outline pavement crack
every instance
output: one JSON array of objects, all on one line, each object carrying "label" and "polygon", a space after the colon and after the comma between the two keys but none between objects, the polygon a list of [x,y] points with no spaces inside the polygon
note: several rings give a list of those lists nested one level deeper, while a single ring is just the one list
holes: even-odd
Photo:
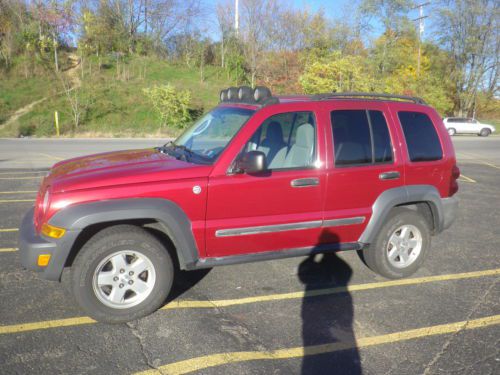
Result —
[{"label": "pavement crack", "polygon": [[[215,303],[206,295],[202,293],[199,293],[201,297],[212,305],[215,312],[219,315],[220,319],[219,331],[224,334],[228,335],[239,342],[238,343],[246,348],[248,344],[253,350],[261,352],[272,352],[274,349],[270,347],[259,338],[259,336],[253,332],[254,328],[246,324],[223,308],[222,308]],[[282,367],[288,371],[284,373],[293,373],[294,371],[293,367],[289,364],[285,362]],[[250,349],[242,349],[246,351]]]},{"label": "pavement crack", "polygon": [[492,283],[490,285],[483,294],[477,301],[473,306],[461,328],[454,333],[450,335],[441,348],[441,349],[425,367],[424,370],[423,375],[428,375],[432,373],[432,368],[438,361],[448,350],[451,344],[456,337],[467,328],[469,322],[472,317],[484,302],[486,298],[498,281],[497,279],[493,279]]},{"label": "pavement crack", "polygon": [[137,328],[138,324],[137,320],[136,322],[127,322],[126,325],[130,330],[132,334],[137,340],[139,344],[140,350],[145,362],[150,369],[160,372],[158,368],[154,364],[151,358],[151,356],[146,347],[145,339],[141,334]]}]

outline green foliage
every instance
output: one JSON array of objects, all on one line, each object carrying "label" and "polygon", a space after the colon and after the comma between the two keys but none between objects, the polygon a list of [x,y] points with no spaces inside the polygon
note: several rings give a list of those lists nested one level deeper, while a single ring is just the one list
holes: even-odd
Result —
[{"label": "green foliage", "polygon": [[187,126],[191,120],[189,108],[191,100],[191,93],[187,90],[177,90],[172,84],[165,84],[167,85],[155,86],[142,90],[150,100],[154,108],[160,117],[162,126],[168,126],[181,129]]},{"label": "green foliage", "polygon": [[[221,1],[217,7],[220,35],[212,40],[200,21],[202,14],[192,1],[142,2],[138,0],[122,1],[54,1],[24,2],[17,0],[0,0],[0,135],[24,133],[53,136],[53,112],[59,111],[62,134],[143,135],[157,133],[173,135],[200,113],[201,109],[216,105],[219,88],[244,84],[267,85],[276,93],[312,93],[338,91],[367,91],[421,96],[443,115],[487,115],[487,119],[498,118],[498,100],[494,99],[498,88],[498,8],[494,0],[439,0],[433,3],[433,13],[439,16],[441,26],[430,42],[420,45],[414,22],[408,19],[409,11],[414,5],[412,0],[362,0],[331,19],[320,11],[314,12],[291,6],[284,0],[245,1],[240,10],[240,32],[234,30],[232,9]],[[62,75],[75,90],[70,98],[62,92],[60,81],[53,77],[55,60]],[[16,111],[41,98],[47,98],[7,126],[2,126]],[[366,35],[374,21],[378,26],[374,33]],[[70,44],[73,39],[77,45],[77,52]],[[178,92],[171,87],[182,87],[184,91]],[[163,127],[158,129],[158,114]],[[171,85],[155,86],[166,81]]]},{"label": "green foliage", "polygon": [[20,137],[24,137],[31,136],[35,134],[36,128],[34,125],[28,124],[21,124],[19,127],[19,135]]},{"label": "green foliage", "polygon": [[370,85],[370,81],[368,76],[365,72],[362,58],[358,56],[340,55],[342,54],[338,51],[332,53],[324,59],[319,61],[314,61],[306,66],[303,74],[299,79],[305,93],[335,92],[356,91],[369,91]]},{"label": "green foliage", "polygon": [[87,54],[93,53],[98,54],[113,52],[128,52],[129,48],[127,33],[123,26],[115,16],[110,4],[106,2],[100,2],[98,15],[88,10],[82,11],[82,21],[83,34],[79,41],[79,48]]},{"label": "green foliage", "polygon": [[[159,118],[149,99],[142,90],[156,85],[160,82],[166,82],[194,93],[189,108],[192,119],[198,117],[203,108],[210,109],[218,103],[218,93],[222,87],[234,86],[234,82],[227,79],[224,69],[207,65],[205,73],[206,81],[200,82],[198,69],[170,64],[155,57],[142,57],[132,56],[125,62],[120,62],[120,66],[127,70],[130,76],[128,80],[116,79],[116,58],[109,56],[102,56],[102,70],[98,69],[98,56],[89,56],[84,63],[84,78],[78,94],[84,109],[78,129],[74,129],[74,121],[71,107],[64,93],[60,91],[60,84],[51,76],[38,76],[22,79],[13,71],[8,75],[0,78],[0,102],[7,110],[0,109],[0,117],[4,121],[18,109],[36,100],[47,97],[45,101],[37,105],[11,125],[3,127],[0,119],[0,136],[18,136],[20,124],[35,127],[35,136],[55,136],[54,123],[54,111],[59,111],[61,134],[65,136],[103,136],[112,137],[155,136],[160,137],[175,136],[182,130],[176,127],[159,127]],[[72,73],[81,77],[81,64]],[[61,54],[62,63],[66,55]]]}]

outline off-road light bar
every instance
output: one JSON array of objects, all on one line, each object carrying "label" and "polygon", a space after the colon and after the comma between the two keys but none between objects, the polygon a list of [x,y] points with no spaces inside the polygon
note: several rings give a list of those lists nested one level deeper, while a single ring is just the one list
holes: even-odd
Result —
[{"label": "off-road light bar", "polygon": [[258,86],[254,89],[248,86],[243,86],[239,87],[231,87],[227,89],[220,92],[220,102],[237,102],[251,104],[265,104],[272,98],[272,94],[270,89],[266,87],[262,86]]}]

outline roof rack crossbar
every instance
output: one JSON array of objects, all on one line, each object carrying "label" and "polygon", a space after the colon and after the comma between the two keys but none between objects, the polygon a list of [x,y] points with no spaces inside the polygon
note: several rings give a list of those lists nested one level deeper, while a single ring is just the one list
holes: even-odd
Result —
[{"label": "roof rack crossbar", "polygon": [[426,102],[422,99],[418,97],[414,97],[401,95],[397,95],[382,93],[377,93],[355,92],[346,92],[344,93],[327,93],[314,95],[312,98],[315,100],[325,100],[335,98],[344,98],[363,97],[367,98],[388,99],[396,99],[400,100],[409,101],[418,104],[426,105]]}]

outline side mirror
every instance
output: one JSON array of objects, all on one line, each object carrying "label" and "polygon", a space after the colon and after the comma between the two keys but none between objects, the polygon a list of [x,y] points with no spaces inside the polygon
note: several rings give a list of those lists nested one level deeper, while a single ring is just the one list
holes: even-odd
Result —
[{"label": "side mirror", "polygon": [[263,152],[259,151],[249,151],[241,156],[239,160],[237,161],[236,166],[236,170],[237,170],[243,173],[253,174],[265,171],[267,169],[267,165],[266,156]]}]

